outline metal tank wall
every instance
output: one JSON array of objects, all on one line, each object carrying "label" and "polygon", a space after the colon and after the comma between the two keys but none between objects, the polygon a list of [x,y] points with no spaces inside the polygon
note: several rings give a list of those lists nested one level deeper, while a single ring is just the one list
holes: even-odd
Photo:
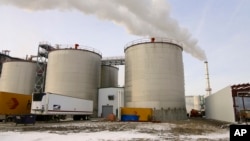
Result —
[{"label": "metal tank wall", "polygon": [[118,71],[119,69],[117,67],[109,65],[102,65],[101,68],[101,88],[112,87],[118,87]]},{"label": "metal tank wall", "polygon": [[93,100],[94,106],[94,116],[98,115],[97,114],[97,99],[98,89],[100,85],[100,80],[101,58],[101,54],[97,52],[89,51],[91,50],[73,49],[65,49],[61,50],[57,50],[50,52],[48,58],[47,71],[45,88],[45,92],[49,92],[78,98],[90,100]]},{"label": "metal tank wall", "polygon": [[200,96],[195,96],[193,97],[194,103],[194,109],[201,110],[201,100]]},{"label": "metal tank wall", "polygon": [[181,45],[174,41],[166,39],[158,38],[154,38],[151,40],[147,39],[134,41],[125,46],[125,102],[127,107],[144,108],[154,108],[154,120],[158,120],[162,121],[183,119],[187,118],[186,113],[184,87],[184,75],[182,55],[182,49]]},{"label": "metal tank wall", "polygon": [[187,96],[185,97],[186,105],[187,113],[191,113],[190,112],[192,109],[199,110],[199,111],[203,109],[202,107],[203,107],[202,97],[204,96]]},{"label": "metal tank wall", "polygon": [[30,95],[32,94],[34,87],[35,79],[36,67],[36,63],[31,62],[19,61],[15,61],[11,62],[7,62],[3,63],[2,74],[1,73],[0,86],[0,91],[13,93]]}]

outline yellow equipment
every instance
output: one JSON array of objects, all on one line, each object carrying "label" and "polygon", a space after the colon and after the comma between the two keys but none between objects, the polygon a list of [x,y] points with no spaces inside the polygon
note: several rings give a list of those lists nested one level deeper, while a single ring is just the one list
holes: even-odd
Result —
[{"label": "yellow equipment", "polygon": [[15,115],[30,114],[31,107],[32,95],[19,94],[13,93],[4,92],[0,92],[0,115]]},{"label": "yellow equipment", "polygon": [[145,121],[143,122],[147,121],[151,121],[152,119],[153,112],[152,108],[121,108],[121,115],[135,115],[139,116],[139,121]]}]

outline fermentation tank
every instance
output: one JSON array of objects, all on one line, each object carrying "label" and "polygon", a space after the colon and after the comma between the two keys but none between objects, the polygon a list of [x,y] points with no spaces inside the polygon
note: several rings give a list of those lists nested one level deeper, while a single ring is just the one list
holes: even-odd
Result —
[{"label": "fermentation tank", "polygon": [[118,85],[118,71],[119,69],[117,67],[109,65],[102,65],[101,68],[101,88],[110,87],[117,87]]},{"label": "fermentation tank", "polygon": [[200,111],[204,109],[203,107],[204,107],[203,103],[204,105],[202,98],[203,100],[203,96],[187,96],[185,97],[186,101],[186,108],[188,113],[190,114],[190,112],[192,109]]},{"label": "fermentation tank", "polygon": [[202,100],[201,102],[201,96],[193,96],[194,105],[194,109],[199,110],[201,110],[202,102],[201,104]]},{"label": "fermentation tank", "polygon": [[94,106],[94,113],[98,112],[97,111],[97,97],[98,89],[100,85],[100,80],[101,58],[101,54],[93,49],[62,49],[58,50],[50,51],[48,58],[47,71],[45,88],[45,92],[49,92],[69,96],[84,99],[93,100]]},{"label": "fermentation tank", "polygon": [[35,80],[36,67],[36,63],[23,61],[15,61],[11,62],[7,62],[3,63],[2,74],[1,73],[0,86],[0,91],[5,92],[20,94],[24,94],[31,95],[33,91]]},{"label": "fermentation tank", "polygon": [[184,92],[184,75],[182,55],[183,48],[182,48],[181,44],[173,40],[161,38],[154,38],[150,39],[145,39],[137,40],[127,44],[125,48],[125,102],[127,107],[144,108],[154,108],[154,116],[155,120],[165,121],[167,120],[182,119],[186,119],[185,95]]}]

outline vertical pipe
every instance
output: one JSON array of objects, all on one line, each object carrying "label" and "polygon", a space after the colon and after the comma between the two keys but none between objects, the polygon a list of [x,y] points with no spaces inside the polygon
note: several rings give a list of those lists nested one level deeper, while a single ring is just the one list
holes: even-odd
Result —
[{"label": "vertical pipe", "polygon": [[207,93],[207,96],[211,95],[211,90],[212,90],[210,86],[209,74],[208,67],[208,62],[207,61],[203,62],[205,63],[205,70],[206,68],[205,73],[206,85],[207,85],[206,89]]},{"label": "vertical pipe", "polygon": [[75,49],[78,49],[79,45],[80,44],[75,44]]},{"label": "vertical pipe", "polygon": [[155,38],[153,36],[151,39],[151,42],[154,42],[155,40]]},{"label": "vertical pipe", "polygon": [[242,95],[242,99],[243,107],[244,119],[246,123],[246,125],[248,125],[245,115],[246,110],[245,105],[244,99],[244,95]]},{"label": "vertical pipe", "polygon": [[117,105],[118,113],[117,117],[120,121],[121,119],[121,94],[120,90],[117,90],[118,102],[118,107]]}]

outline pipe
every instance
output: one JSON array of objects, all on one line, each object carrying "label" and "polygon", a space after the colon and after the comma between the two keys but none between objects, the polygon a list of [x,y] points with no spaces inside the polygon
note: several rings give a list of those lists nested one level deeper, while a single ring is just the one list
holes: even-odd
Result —
[{"label": "pipe", "polygon": [[151,39],[151,42],[154,42],[155,40],[155,38],[153,36]]},{"label": "pipe", "polygon": [[79,45],[80,44],[75,44],[75,49],[78,49]]},{"label": "pipe", "polygon": [[30,57],[26,60],[31,61],[33,60],[31,59],[39,56],[30,55]]},{"label": "pipe", "polygon": [[208,69],[208,62],[207,61],[203,62],[205,63],[205,76],[206,82],[207,88],[206,86],[207,96],[211,95],[211,92],[212,90],[210,86],[209,72]]}]

